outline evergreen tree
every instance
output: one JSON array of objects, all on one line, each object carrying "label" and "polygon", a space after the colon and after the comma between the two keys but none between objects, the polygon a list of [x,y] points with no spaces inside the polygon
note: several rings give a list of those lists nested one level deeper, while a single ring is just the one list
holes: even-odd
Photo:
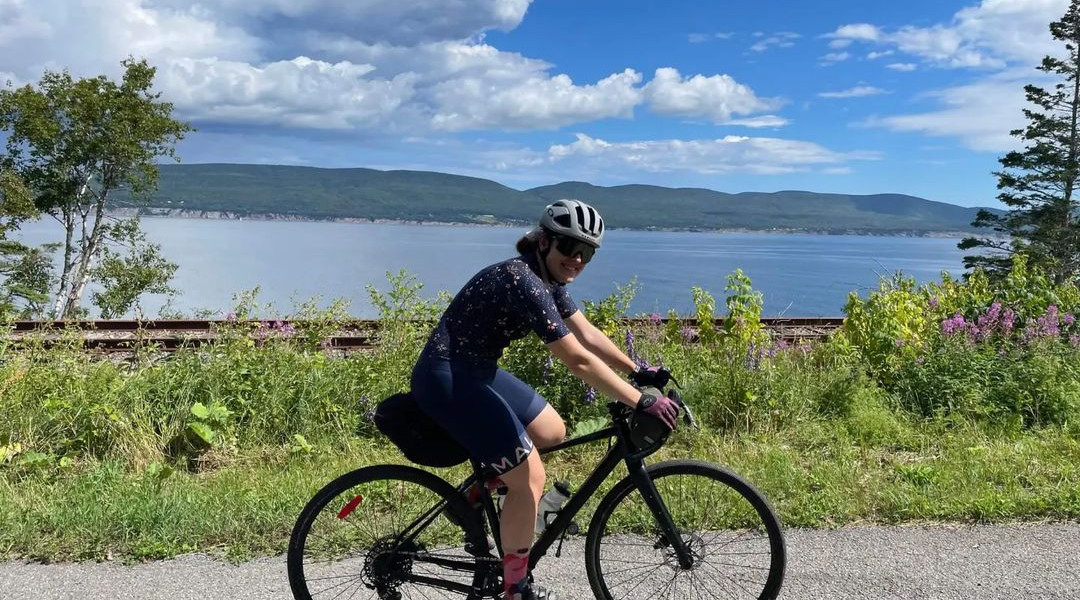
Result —
[{"label": "evergreen tree", "polygon": [[1024,149],[1011,151],[999,160],[1003,170],[995,173],[998,178],[999,200],[1010,209],[1001,215],[981,209],[972,225],[993,229],[998,234],[982,238],[968,237],[959,243],[959,249],[983,248],[983,253],[964,257],[965,268],[983,267],[993,276],[1005,274],[1011,266],[1013,254],[1022,253],[1029,257],[1029,263],[1044,269],[1057,284],[1076,278],[1080,270],[1080,217],[1075,192],[1080,171],[1080,137],[1077,132],[1080,109],[1080,0],[1072,0],[1064,16],[1049,26],[1054,39],[1064,43],[1065,53],[1060,57],[1046,56],[1037,69],[1060,79],[1051,91],[1032,85],[1025,86],[1026,99],[1034,107],[1023,109],[1029,125],[1010,133],[1024,142]]}]

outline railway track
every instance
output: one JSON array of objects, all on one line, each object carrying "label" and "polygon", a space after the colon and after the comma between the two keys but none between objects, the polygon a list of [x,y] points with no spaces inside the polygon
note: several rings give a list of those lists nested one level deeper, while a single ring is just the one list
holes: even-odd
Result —
[{"label": "railway track", "polygon": [[[301,331],[305,326],[304,321],[153,320],[89,320],[85,321],[16,321],[1,335],[17,345],[26,345],[31,339],[40,340],[47,348],[80,337],[85,350],[107,353],[131,352],[138,347],[153,347],[165,352],[187,347],[203,345],[218,340],[224,328],[248,329],[251,338],[257,340],[291,331]],[[769,317],[760,321],[776,337],[790,342],[825,338],[843,324],[843,318],[821,317]],[[340,322],[336,331],[322,342],[327,351],[349,352],[371,349],[378,344],[378,320],[354,320]],[[679,319],[681,328],[686,328],[689,341],[696,341],[696,319]],[[629,318],[624,321],[627,326],[644,326],[650,319]],[[724,319],[715,319],[715,325],[721,328]],[[659,321],[663,325],[670,324],[670,318]]]}]

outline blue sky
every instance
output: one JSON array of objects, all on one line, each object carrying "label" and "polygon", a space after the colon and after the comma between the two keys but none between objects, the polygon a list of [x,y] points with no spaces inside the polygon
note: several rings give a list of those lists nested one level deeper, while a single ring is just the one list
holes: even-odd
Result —
[{"label": "blue sky", "polygon": [[197,130],[178,148],[183,162],[241,162],[442,171],[487,178],[521,189],[570,179],[610,186],[627,183],[704,187],[728,192],[797,189],[854,194],[904,193],[967,206],[995,206],[997,158],[1017,144],[1008,131],[1023,126],[1023,85],[1043,82],[1034,67],[1045,54],[1060,52],[1047,27],[1064,12],[1068,0],[908,0],[904,2],[771,0],[753,2],[669,0],[225,0],[200,3],[181,0],[0,0],[0,78],[19,84],[36,81],[44,69],[67,69],[77,76],[120,73],[119,61],[131,54],[158,66],[158,89]]}]

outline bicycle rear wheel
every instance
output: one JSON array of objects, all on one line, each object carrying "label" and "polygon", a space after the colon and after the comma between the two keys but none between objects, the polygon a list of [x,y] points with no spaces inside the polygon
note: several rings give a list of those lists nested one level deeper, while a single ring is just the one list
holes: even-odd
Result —
[{"label": "bicycle rear wheel", "polygon": [[719,466],[699,461],[668,461],[647,468],[655,485],[693,557],[693,566],[687,570],[681,567],[671,544],[660,531],[655,518],[630,480],[625,478],[602,500],[590,525],[585,547],[587,576],[594,593],[601,600],[629,600],[661,598],[741,598],[770,600],[775,598],[781,587],[786,560],[786,553],[779,521],[762,495],[735,474]]},{"label": "bicycle rear wheel", "polygon": [[[463,497],[447,482],[425,471],[402,465],[379,465],[359,469],[341,476],[322,488],[304,508],[293,530],[287,557],[288,576],[296,600],[329,600],[335,598],[376,599],[420,599],[447,598],[476,600],[491,596],[499,587],[492,577],[500,561],[488,556],[486,538],[475,515],[469,511]],[[477,542],[484,544],[478,553]]]}]

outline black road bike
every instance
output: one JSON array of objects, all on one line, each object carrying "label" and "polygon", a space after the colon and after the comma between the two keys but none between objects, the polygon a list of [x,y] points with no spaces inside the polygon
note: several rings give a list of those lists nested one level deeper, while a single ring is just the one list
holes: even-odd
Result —
[{"label": "black road bike", "polygon": [[[576,533],[574,518],[620,462],[629,472],[600,501],[589,524],[585,546],[586,573],[593,593],[598,600],[668,598],[672,599],[775,598],[780,590],[786,563],[785,545],[779,521],[764,497],[735,473],[718,465],[695,460],[670,460],[646,466],[644,459],[664,445],[669,433],[658,421],[618,403],[610,403],[611,425],[598,432],[577,437],[542,451],[544,455],[591,442],[609,441],[607,454],[539,536],[530,553],[530,571],[558,540],[557,556],[567,533]],[[428,471],[405,465],[378,465],[361,468],[340,476],[318,491],[304,508],[292,532],[287,559],[289,581],[296,600],[464,598],[470,600],[502,597],[502,567],[497,504],[489,494],[482,494],[479,506],[470,505],[465,494],[475,482],[487,480],[491,473],[474,461],[472,475],[456,487]],[[696,426],[690,409],[672,389],[667,394],[681,404],[685,423]]]}]

